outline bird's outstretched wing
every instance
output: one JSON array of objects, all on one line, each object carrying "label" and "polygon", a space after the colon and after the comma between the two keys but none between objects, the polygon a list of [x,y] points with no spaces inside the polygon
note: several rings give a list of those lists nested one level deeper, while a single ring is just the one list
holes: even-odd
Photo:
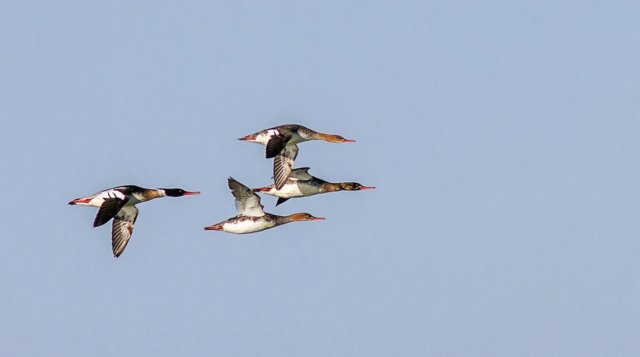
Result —
[{"label": "bird's outstretched wing", "polygon": [[230,188],[235,199],[235,204],[238,215],[258,217],[265,215],[263,208],[260,202],[260,197],[249,188],[231,177],[229,177],[228,182],[229,188]]},{"label": "bird's outstretched wing", "polygon": [[303,167],[301,168],[297,168],[292,170],[289,176],[289,179],[304,181],[311,180],[313,177],[307,171],[311,168],[309,167]]},{"label": "bird's outstretched wing", "polygon": [[283,151],[279,155],[275,156],[274,161],[274,176],[275,186],[278,190],[282,188],[286,182],[291,172],[293,163],[296,158],[298,153],[298,149],[297,145],[293,144],[294,145],[287,145]]},{"label": "bird's outstretched wing", "polygon": [[266,145],[266,159],[272,158],[281,153],[285,148],[288,142],[293,136],[289,133],[284,133],[281,131],[277,131],[279,132],[273,134],[270,138]]},{"label": "bird's outstretched wing", "polygon": [[120,256],[124,250],[132,234],[134,225],[138,215],[138,209],[134,206],[127,206],[119,210],[113,220],[112,229],[112,250],[115,258]]},{"label": "bird's outstretched wing", "polygon": [[116,216],[121,209],[125,206],[129,199],[123,196],[123,198],[115,197],[105,199],[99,209],[94,221],[93,226],[96,227],[100,226],[104,224]]}]

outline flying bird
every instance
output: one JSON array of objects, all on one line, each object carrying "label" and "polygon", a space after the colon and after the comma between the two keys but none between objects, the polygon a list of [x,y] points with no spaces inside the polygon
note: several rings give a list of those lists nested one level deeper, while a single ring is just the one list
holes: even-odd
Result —
[{"label": "flying bird", "polygon": [[179,188],[162,188],[154,189],[144,188],[133,185],[125,185],[104,190],[89,196],[75,199],[69,202],[70,205],[85,205],[99,208],[92,227],[97,227],[103,225],[113,218],[112,229],[112,247],[113,253],[116,258],[120,256],[124,250],[132,234],[134,225],[138,215],[138,210],[135,206],[136,204],[165,196],[176,197],[192,195],[196,195],[200,192],[189,192]]},{"label": "flying bird", "polygon": [[344,182],[336,183],[328,182],[313,176],[308,173],[309,167],[293,169],[282,188],[278,189],[273,184],[268,186],[256,188],[253,189],[254,192],[260,192],[278,197],[276,206],[286,201],[291,198],[301,197],[305,197],[323,193],[342,191],[356,191],[374,189],[376,188],[372,186],[365,186],[356,182]]},{"label": "flying bird", "polygon": [[273,174],[276,189],[281,189],[284,185],[291,172],[294,160],[296,159],[298,152],[298,148],[297,143],[313,140],[323,140],[329,142],[336,143],[355,142],[355,140],[347,139],[339,135],[320,133],[300,125],[293,124],[289,124],[267,129],[239,138],[239,140],[253,142],[266,145],[266,159],[274,158]]},{"label": "flying bird", "polygon": [[206,230],[216,230],[239,234],[248,233],[252,233],[261,231],[292,222],[297,221],[324,220],[320,217],[315,217],[308,213],[296,213],[286,216],[280,216],[264,212],[263,207],[260,202],[260,197],[249,188],[231,177],[228,180],[228,185],[235,199],[235,204],[237,211],[237,215],[226,220],[203,228]]}]

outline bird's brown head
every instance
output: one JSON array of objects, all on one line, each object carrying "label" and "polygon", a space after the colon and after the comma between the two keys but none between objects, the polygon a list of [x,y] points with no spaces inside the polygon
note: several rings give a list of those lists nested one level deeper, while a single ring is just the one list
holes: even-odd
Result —
[{"label": "bird's brown head", "polygon": [[294,213],[289,216],[289,218],[293,221],[305,221],[320,220],[324,220],[325,218],[320,217],[316,217],[308,213]]},{"label": "bird's brown head", "polygon": [[322,140],[333,143],[340,143],[355,142],[355,140],[349,139],[344,138],[343,136],[330,134],[320,134],[319,136]]},{"label": "bird's brown head", "polygon": [[342,182],[344,183],[340,183],[340,186],[341,190],[350,191],[355,191],[364,190],[375,189],[375,187],[371,186],[366,186],[359,184],[361,183],[353,182]]}]

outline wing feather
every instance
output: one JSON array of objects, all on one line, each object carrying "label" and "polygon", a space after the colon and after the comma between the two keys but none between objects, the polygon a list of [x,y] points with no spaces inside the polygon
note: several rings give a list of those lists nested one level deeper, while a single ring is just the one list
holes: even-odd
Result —
[{"label": "wing feather", "polygon": [[281,131],[276,134],[272,135],[267,143],[266,148],[266,159],[272,158],[279,154],[284,150],[286,146],[288,141],[293,137],[289,134],[283,134]]},{"label": "wing feather", "polygon": [[135,222],[138,215],[138,209],[134,206],[127,206],[122,208],[114,218],[112,228],[112,249],[113,253],[116,258],[122,254],[128,243],[132,234]]},{"label": "wing feather", "polygon": [[94,221],[93,226],[96,227],[100,226],[104,224],[117,215],[120,210],[125,206],[128,201],[128,198],[123,199],[116,197],[105,199],[99,209]]},{"label": "wing feather", "polygon": [[309,167],[304,167],[302,168],[297,168],[292,170],[288,178],[291,179],[295,180],[304,181],[311,180],[312,176],[308,173]]},{"label": "wing feather", "polygon": [[292,145],[287,145],[281,154],[277,155],[274,159],[274,176],[275,186],[278,190],[282,188],[286,182],[292,170],[293,163],[298,153],[298,148],[296,144]]},{"label": "wing feather", "polygon": [[279,197],[277,201],[276,206],[277,206],[287,201],[288,199],[289,201],[289,198],[285,198]]},{"label": "wing feather", "polygon": [[258,217],[264,215],[263,206],[260,202],[260,197],[249,188],[231,177],[229,177],[228,182],[229,188],[230,188],[235,199],[235,204],[238,215]]}]

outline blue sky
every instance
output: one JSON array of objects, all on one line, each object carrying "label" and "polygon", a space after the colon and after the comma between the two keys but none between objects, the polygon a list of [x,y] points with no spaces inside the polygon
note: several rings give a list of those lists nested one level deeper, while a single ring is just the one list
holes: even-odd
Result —
[{"label": "blue sky", "polygon": [[[0,149],[3,153],[1,188],[4,256],[0,264],[0,341],[7,356],[211,355],[242,356],[638,356],[637,327],[640,323],[638,188],[640,44],[640,7],[637,2],[611,1],[469,1],[155,2],[18,1],[0,3]],[[269,184],[272,161],[264,159],[264,147],[235,140],[240,136],[288,122],[358,140],[356,144],[303,143],[296,166],[310,166],[314,175],[330,181],[354,181],[378,187],[374,191],[329,194],[290,201],[276,208],[273,196],[262,198],[267,211],[278,214],[306,211],[328,220],[290,224],[258,234],[239,236],[201,229],[236,214],[226,181],[229,175],[250,186]],[[120,259],[112,258],[109,226],[91,228],[95,209],[67,206],[68,200],[121,184],[200,190],[201,196],[164,199],[142,204],[132,240]]]}]

